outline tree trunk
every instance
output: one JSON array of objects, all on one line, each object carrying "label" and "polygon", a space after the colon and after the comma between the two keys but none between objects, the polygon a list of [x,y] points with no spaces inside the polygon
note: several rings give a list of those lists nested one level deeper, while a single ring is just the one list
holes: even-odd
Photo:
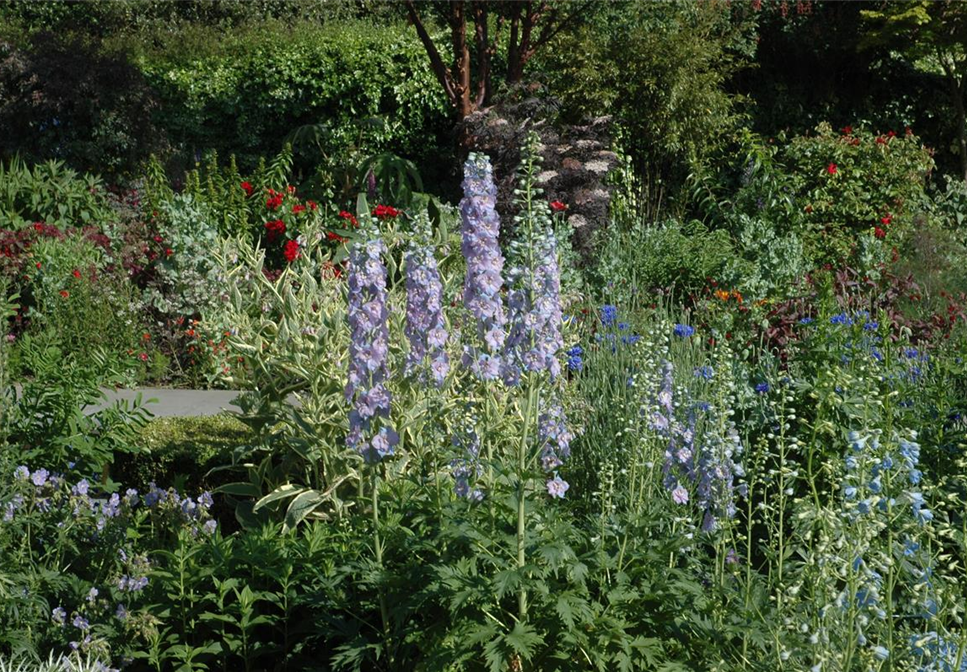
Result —
[{"label": "tree trunk", "polygon": [[467,40],[466,8],[463,0],[451,3],[449,20],[451,29],[454,63],[452,70],[458,122],[462,120],[474,111],[474,103],[471,97],[470,77],[471,73],[471,62],[469,46]]}]

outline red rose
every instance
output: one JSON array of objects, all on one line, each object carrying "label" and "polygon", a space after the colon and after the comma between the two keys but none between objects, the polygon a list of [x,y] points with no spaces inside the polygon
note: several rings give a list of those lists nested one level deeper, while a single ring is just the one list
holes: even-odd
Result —
[{"label": "red rose", "polygon": [[250,182],[245,181],[241,183],[241,187],[246,193],[247,197],[251,197],[254,192],[254,188]]},{"label": "red rose", "polygon": [[832,175],[837,174],[838,170],[837,165],[834,163],[830,163],[827,168],[826,170],[829,175]]},{"label": "red rose", "polygon": [[888,214],[887,215],[881,218],[880,221],[884,226],[891,224],[892,219],[892,215]]},{"label": "red rose", "polygon": [[173,253],[172,249],[170,248],[166,248],[165,253],[166,257],[170,257]]},{"label": "red rose", "polygon": [[299,243],[295,240],[290,240],[286,242],[283,250],[283,254],[287,262],[291,263],[298,257],[300,248]]},{"label": "red rose", "polygon": [[351,223],[353,227],[357,227],[358,223],[357,219],[351,213],[347,211],[341,211],[338,216],[343,219]]},{"label": "red rose", "polygon": [[271,210],[276,210],[281,206],[284,197],[282,193],[278,193],[271,189],[268,189],[269,197],[266,201],[266,207]]},{"label": "red rose", "polygon": [[377,205],[373,211],[373,215],[380,219],[397,217],[402,212],[391,206],[383,205]]},{"label": "red rose", "polygon": [[294,214],[298,214],[303,212],[306,210],[306,206],[302,205],[294,205],[292,208],[292,213]]},{"label": "red rose", "polygon": [[555,200],[550,203],[551,209],[555,212],[561,212],[567,209],[569,207],[559,200]]},{"label": "red rose", "polygon": [[76,278],[81,278],[81,273],[79,270],[75,269],[72,272],[73,277]]},{"label": "red rose", "polygon": [[317,204],[313,201],[308,199],[307,204],[310,209],[314,211],[317,209]]},{"label": "red rose", "polygon": [[43,224],[38,222],[33,224],[33,228],[40,233],[43,229]]},{"label": "red rose", "polygon": [[273,242],[286,232],[286,224],[281,220],[273,220],[265,223],[265,228],[267,231],[267,237],[269,242]]},{"label": "red rose", "polygon": [[874,230],[874,234],[876,238],[880,239],[884,239],[886,235],[886,233],[883,229],[879,227],[875,227]]}]

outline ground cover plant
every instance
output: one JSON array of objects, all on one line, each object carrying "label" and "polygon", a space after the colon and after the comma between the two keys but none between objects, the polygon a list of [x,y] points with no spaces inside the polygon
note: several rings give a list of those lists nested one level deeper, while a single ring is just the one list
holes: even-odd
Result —
[{"label": "ground cover plant", "polygon": [[[817,2],[559,6],[549,3],[313,6],[259,0],[267,19],[246,4],[133,2],[129,5],[1,4],[0,89],[32,93],[0,102],[0,111],[38,137],[0,143],[0,636],[0,670],[666,671],[967,672],[967,293],[964,188],[933,123],[904,91],[877,116],[864,104],[787,111],[802,96],[775,72],[775,46],[835,11]],[[104,387],[146,383],[233,388],[238,393],[232,417],[154,419],[145,400],[96,408]],[[880,58],[957,82],[958,51],[933,64],[922,53],[877,51],[873,22],[907,20],[866,6],[836,10],[855,19],[829,34],[829,53]],[[73,109],[48,71],[75,42],[93,99]],[[468,115],[481,126],[522,123],[504,157],[474,151],[473,123],[436,135],[448,118]],[[612,146],[585,144],[590,159],[571,159],[564,124],[609,125]],[[608,202],[607,226],[588,236],[578,205]],[[921,27],[957,21],[956,5],[941,11],[912,3]],[[117,67],[118,99],[91,104]],[[557,188],[581,173],[601,170],[592,188]],[[469,109],[514,103],[508,118]],[[469,108],[462,79],[484,84]],[[749,101],[786,101],[768,113]],[[863,44],[843,36],[866,25]]]}]

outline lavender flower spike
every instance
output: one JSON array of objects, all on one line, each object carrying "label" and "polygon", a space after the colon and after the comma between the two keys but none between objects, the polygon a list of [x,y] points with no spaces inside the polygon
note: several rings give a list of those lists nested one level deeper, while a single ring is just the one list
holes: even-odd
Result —
[{"label": "lavender flower spike", "polygon": [[484,380],[494,380],[500,373],[500,357],[505,341],[506,318],[500,292],[503,285],[502,276],[504,261],[498,242],[500,221],[496,211],[496,188],[489,159],[484,155],[472,153],[464,165],[465,177],[463,182],[464,196],[460,204],[463,225],[461,249],[466,260],[467,270],[464,288],[464,303],[477,322],[480,346],[464,348],[463,364]]},{"label": "lavender flower spike", "polygon": [[410,245],[405,264],[407,297],[405,330],[410,346],[406,364],[407,376],[419,372],[421,379],[425,379],[425,371],[419,371],[428,359],[430,372],[436,385],[441,387],[449,370],[449,360],[446,350],[447,334],[443,313],[443,289],[440,275],[432,246],[421,241],[428,241],[430,236],[428,219],[424,212],[419,220],[417,231]]},{"label": "lavender flower spike", "polygon": [[[387,272],[381,256],[386,253],[386,247],[371,228],[368,239],[354,246],[349,255],[348,287],[349,293],[348,317],[351,333],[349,352],[349,375],[345,392],[347,401],[352,401],[355,405],[349,416],[349,431],[346,444],[356,449],[369,463],[377,463],[384,457],[391,455],[400,438],[391,428],[384,426],[377,429],[372,426],[375,419],[389,417],[391,397],[384,383],[389,377],[388,363],[389,339],[386,279]],[[373,435],[371,441],[366,435]]]}]

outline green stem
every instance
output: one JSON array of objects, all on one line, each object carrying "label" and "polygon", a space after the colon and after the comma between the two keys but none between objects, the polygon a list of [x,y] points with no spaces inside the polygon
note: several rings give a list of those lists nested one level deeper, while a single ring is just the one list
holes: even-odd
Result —
[{"label": "green stem", "polygon": [[[538,401],[538,388],[536,378],[532,372],[528,377],[528,388],[527,399],[524,414],[524,425],[518,452],[518,460],[517,527],[517,568],[522,571],[526,563],[526,498],[525,493],[527,480],[526,476],[530,428],[532,418],[535,414]],[[521,621],[525,620],[527,612],[527,598],[526,589],[522,587],[518,597],[518,616]]]},{"label": "green stem", "polygon": [[[372,514],[375,560],[381,575],[383,568],[383,549],[380,534],[379,505],[378,497],[379,485],[377,467],[372,468]],[[388,610],[386,599],[382,586],[382,576],[377,588],[385,646],[392,664],[392,659]]]}]

